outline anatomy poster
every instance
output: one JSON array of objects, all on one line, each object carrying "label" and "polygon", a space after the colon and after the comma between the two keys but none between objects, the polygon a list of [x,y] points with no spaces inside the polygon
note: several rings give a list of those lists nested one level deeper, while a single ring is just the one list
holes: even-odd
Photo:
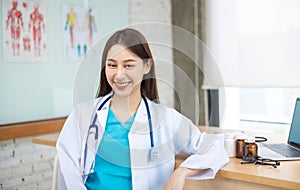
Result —
[{"label": "anatomy poster", "polygon": [[88,50],[92,45],[95,41],[95,36],[97,33],[97,28],[95,19],[96,19],[95,13],[93,9],[86,7],[64,6],[63,9],[63,16],[64,46],[64,54],[67,59],[72,60],[78,60],[85,56]]},{"label": "anatomy poster", "polygon": [[46,7],[44,3],[38,2],[15,0],[3,0],[3,39],[3,49],[4,61],[32,62],[45,62],[47,58],[46,31]]}]

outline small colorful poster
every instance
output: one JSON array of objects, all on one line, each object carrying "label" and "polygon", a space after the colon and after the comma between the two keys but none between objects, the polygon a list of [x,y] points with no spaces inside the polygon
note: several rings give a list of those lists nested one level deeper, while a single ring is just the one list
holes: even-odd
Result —
[{"label": "small colorful poster", "polygon": [[3,49],[4,61],[21,62],[45,62],[47,59],[47,45],[46,41],[47,37],[46,28],[46,7],[44,3],[38,2],[15,0],[3,0]]},{"label": "small colorful poster", "polygon": [[64,38],[64,54],[67,59],[72,60],[79,60],[86,55],[87,51],[92,45],[95,41],[95,36],[97,32],[97,28],[95,20],[95,14],[91,8],[85,7],[64,6],[63,9],[64,20],[63,24]]}]

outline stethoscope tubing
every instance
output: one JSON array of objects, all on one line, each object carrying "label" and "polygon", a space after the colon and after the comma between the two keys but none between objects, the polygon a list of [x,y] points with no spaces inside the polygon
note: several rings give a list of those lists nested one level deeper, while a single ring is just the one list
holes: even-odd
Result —
[{"label": "stethoscope tubing", "polygon": [[[89,135],[92,134],[91,129],[95,127],[95,140],[99,139],[98,138],[98,125],[96,125],[97,118],[97,114],[96,111],[92,122],[92,123],[89,127],[85,144],[84,154],[83,169],[82,176],[85,176],[85,170],[87,154],[87,146]],[[153,131],[151,115],[148,103],[145,97],[145,96],[142,95],[142,98],[144,102],[146,107],[148,120],[149,128],[150,132],[149,133],[150,137],[151,151],[154,146]],[[106,103],[110,100],[112,96],[109,96],[103,101],[97,110],[100,111]]]},{"label": "stethoscope tubing", "polygon": [[144,100],[147,112],[148,122],[149,123],[150,137],[151,148],[155,147],[154,146],[153,133],[152,122],[151,115],[150,111],[149,106],[145,97],[143,96],[142,95],[143,100]]}]

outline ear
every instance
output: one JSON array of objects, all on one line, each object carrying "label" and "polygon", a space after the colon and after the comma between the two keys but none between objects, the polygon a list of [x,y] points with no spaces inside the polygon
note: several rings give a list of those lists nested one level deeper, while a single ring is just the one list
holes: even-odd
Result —
[{"label": "ear", "polygon": [[144,74],[148,74],[150,72],[152,65],[152,59],[148,59],[147,63],[145,63],[144,67],[145,65],[144,70]]}]

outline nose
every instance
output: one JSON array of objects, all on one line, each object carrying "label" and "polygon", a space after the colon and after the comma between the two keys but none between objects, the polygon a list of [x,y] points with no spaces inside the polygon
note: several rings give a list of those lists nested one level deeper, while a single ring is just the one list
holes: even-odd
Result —
[{"label": "nose", "polygon": [[125,75],[125,69],[122,67],[118,67],[117,73],[116,74],[116,78],[120,80],[121,79],[123,79]]}]

